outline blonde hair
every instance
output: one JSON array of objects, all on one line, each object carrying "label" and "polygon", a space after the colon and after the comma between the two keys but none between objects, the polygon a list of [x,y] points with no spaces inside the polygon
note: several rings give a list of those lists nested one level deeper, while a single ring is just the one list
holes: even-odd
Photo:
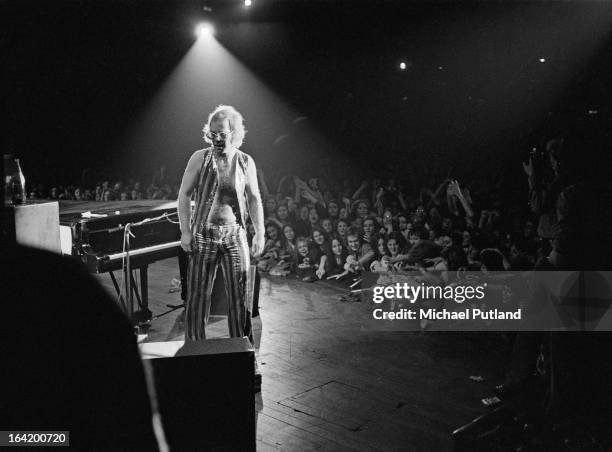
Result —
[{"label": "blonde hair", "polygon": [[231,131],[232,129],[231,142],[237,149],[242,145],[247,131],[244,126],[244,118],[234,107],[227,105],[220,105],[215,108],[215,110],[209,114],[207,122],[203,129],[204,139],[207,143],[212,144],[212,142],[209,138],[205,137],[210,130],[210,124],[214,121],[228,119]]}]

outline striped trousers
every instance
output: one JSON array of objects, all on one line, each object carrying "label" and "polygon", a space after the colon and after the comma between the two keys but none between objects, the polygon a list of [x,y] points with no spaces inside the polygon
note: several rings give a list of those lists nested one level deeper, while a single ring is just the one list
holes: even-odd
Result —
[{"label": "striped trousers", "polygon": [[229,309],[228,316],[229,333],[231,337],[248,337],[253,344],[252,326],[251,322],[252,304],[248,289],[248,272],[250,261],[249,248],[245,229],[238,224],[222,225],[207,224],[201,232],[194,232],[193,252],[190,256],[187,273],[187,293],[185,323],[185,341],[205,339],[205,328],[208,322],[212,298],[213,287],[218,268],[221,267]]}]

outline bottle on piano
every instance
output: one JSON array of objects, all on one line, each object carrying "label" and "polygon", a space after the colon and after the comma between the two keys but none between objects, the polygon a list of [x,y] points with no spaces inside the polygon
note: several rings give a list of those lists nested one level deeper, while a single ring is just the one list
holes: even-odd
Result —
[{"label": "bottle on piano", "polygon": [[4,171],[4,181],[5,191],[4,202],[5,206],[10,205],[24,204],[26,200],[25,178],[20,165],[19,159],[14,159],[12,155],[3,155]]}]

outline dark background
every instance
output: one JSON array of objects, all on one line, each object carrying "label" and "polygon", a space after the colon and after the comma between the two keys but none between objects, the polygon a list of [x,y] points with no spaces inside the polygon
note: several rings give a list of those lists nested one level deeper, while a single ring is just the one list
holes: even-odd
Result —
[{"label": "dark background", "polygon": [[[1,2],[4,66],[6,77],[4,150],[20,157],[28,181],[75,183],[84,167],[119,177],[147,177],[157,165],[166,164],[174,175],[179,175],[191,153],[201,145],[201,128],[216,102],[197,106],[197,118],[184,131],[162,120],[151,133],[173,138],[165,141],[150,136],[134,142],[135,125],[151,110],[150,103],[195,42],[194,27],[202,18],[213,21],[217,41],[290,107],[287,111],[260,115],[247,86],[235,106],[244,112],[249,130],[244,149],[254,155],[259,166],[269,171],[315,169],[324,157],[341,158],[370,171],[400,165],[476,169],[492,174],[521,172],[520,163],[532,145],[571,124],[609,130],[612,4],[601,2],[464,2],[332,1],[256,0],[248,11],[238,1],[35,1]],[[311,141],[298,138],[297,128],[307,128]],[[273,142],[281,133],[292,137],[282,145]],[[406,71],[399,71],[399,61],[408,63]],[[292,122],[301,115],[309,118],[299,123]]]}]

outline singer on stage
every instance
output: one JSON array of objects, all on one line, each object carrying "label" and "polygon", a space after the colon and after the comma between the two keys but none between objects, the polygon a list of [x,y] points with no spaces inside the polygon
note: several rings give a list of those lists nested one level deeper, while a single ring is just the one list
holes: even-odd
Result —
[{"label": "singer on stage", "polygon": [[[211,113],[203,130],[204,140],[212,146],[198,151],[191,156],[183,177],[178,197],[178,209],[181,232],[181,246],[190,256],[187,274],[187,291],[185,325],[185,341],[205,339],[205,327],[208,321],[215,278],[219,265],[222,271],[229,307],[228,321],[230,337],[248,337],[253,344],[251,321],[252,301],[247,290],[250,259],[246,230],[246,222],[249,215],[256,231],[252,244],[252,254],[257,257],[264,247],[264,220],[255,164],[252,158],[238,149],[242,145],[246,131],[241,114],[231,106],[220,105]],[[195,209],[192,217],[190,201],[195,190]]]}]

